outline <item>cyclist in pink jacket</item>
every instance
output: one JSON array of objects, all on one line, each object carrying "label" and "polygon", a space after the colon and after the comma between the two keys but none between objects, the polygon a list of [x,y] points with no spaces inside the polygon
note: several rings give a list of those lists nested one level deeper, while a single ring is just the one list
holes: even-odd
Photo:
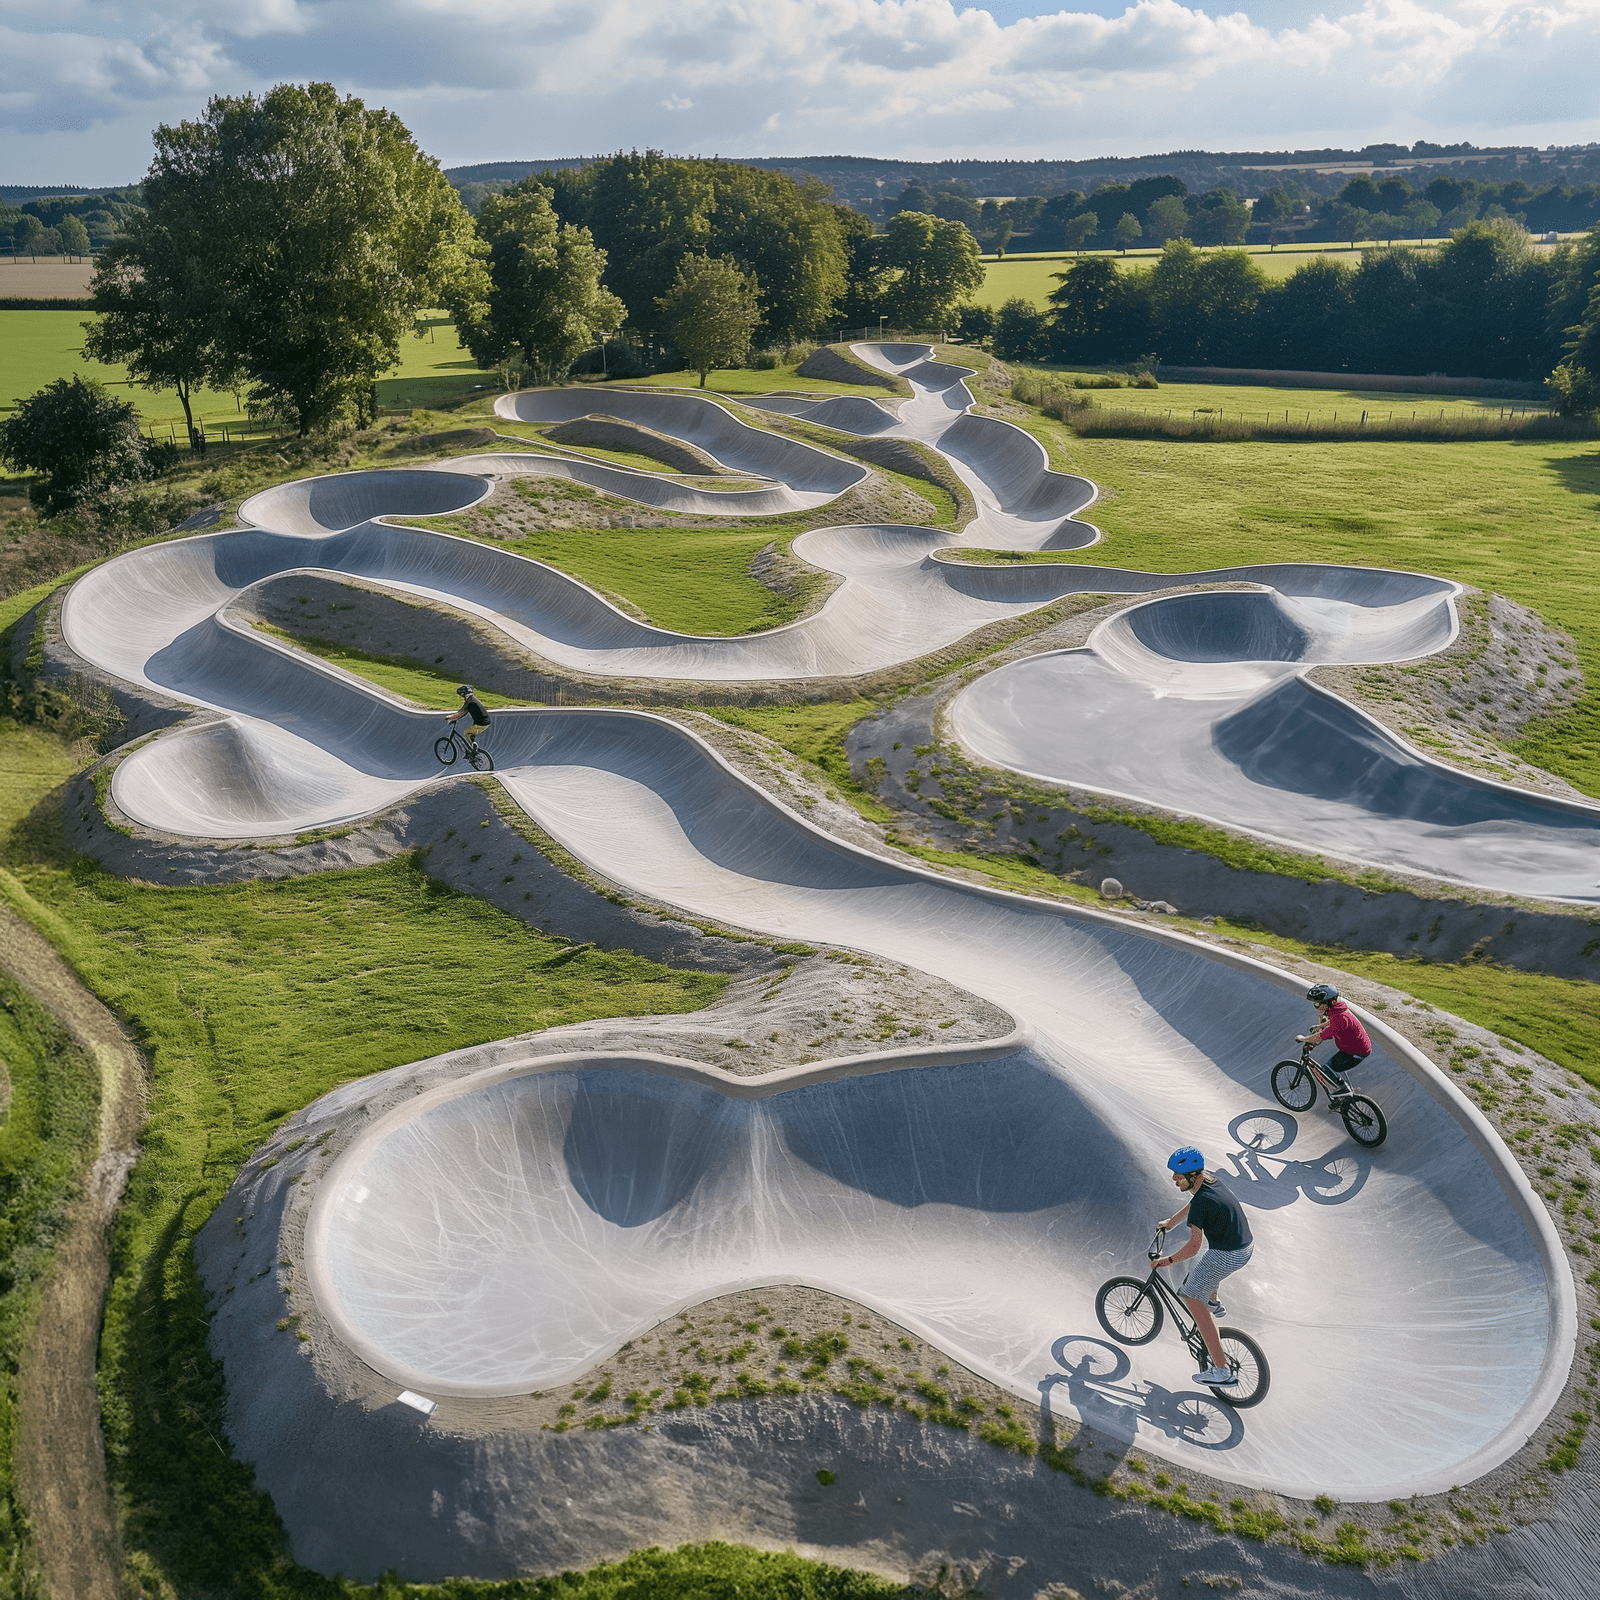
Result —
[{"label": "cyclist in pink jacket", "polygon": [[1332,985],[1320,983],[1308,990],[1307,998],[1315,1004],[1322,1018],[1322,1025],[1319,1031],[1296,1036],[1297,1042],[1316,1044],[1332,1038],[1337,1047],[1336,1052],[1326,1064],[1326,1068],[1346,1087],[1344,1076],[1370,1054],[1372,1048],[1370,1040],[1362,1024]]}]

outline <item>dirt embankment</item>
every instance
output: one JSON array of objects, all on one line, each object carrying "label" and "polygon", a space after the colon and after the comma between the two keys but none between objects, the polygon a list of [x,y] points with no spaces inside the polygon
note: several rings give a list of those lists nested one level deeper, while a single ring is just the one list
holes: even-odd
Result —
[{"label": "dirt embankment", "polygon": [[48,1593],[56,1600],[119,1600],[121,1562],[117,1529],[109,1494],[100,1424],[96,1371],[100,1321],[109,1282],[109,1228],[135,1156],[144,1103],[145,1066],[117,1019],[93,998],[39,933],[0,907],[0,942],[7,970],[67,1027],[100,1065],[102,1089],[98,1152],[80,1197],[71,1208],[41,1300],[38,1318],[19,1366],[15,1474]]},{"label": "dirt embankment", "polygon": [[556,443],[580,448],[585,447],[630,451],[654,459],[673,472],[696,475],[722,475],[727,471],[707,453],[694,446],[638,424],[599,413],[542,430],[547,438]]},{"label": "dirt embankment", "polygon": [[1579,795],[1571,785],[1524,760],[1508,747],[1537,719],[1560,715],[1575,706],[1585,690],[1575,641],[1530,610],[1498,594],[1472,591],[1457,602],[1461,633],[1449,649],[1412,663],[1314,668],[1312,680],[1355,702],[1367,714],[1435,757],[1486,776],[1553,793]]},{"label": "dirt embankment", "polygon": [[858,386],[880,388],[900,397],[909,398],[912,390],[906,380],[867,365],[851,353],[847,346],[821,346],[796,369],[798,376]]}]

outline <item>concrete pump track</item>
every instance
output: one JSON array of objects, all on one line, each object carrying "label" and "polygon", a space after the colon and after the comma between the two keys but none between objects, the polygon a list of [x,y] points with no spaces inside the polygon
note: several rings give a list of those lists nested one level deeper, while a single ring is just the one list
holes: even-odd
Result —
[{"label": "concrete pump track", "polygon": [[[1325,1115],[1272,1112],[1273,1138],[1259,1143],[1270,1066],[1308,1016],[1301,983],[1256,961],[1088,910],[972,886],[839,842],[749,784],[679,725],[639,711],[533,708],[496,714],[497,779],[535,822],[598,874],[644,897],[768,936],[848,946],[943,977],[1009,1010],[1020,1026],[999,1051],[924,1052],[740,1079],[656,1055],[516,1059],[417,1096],[368,1126],[318,1183],[306,1245],[312,1291],[333,1329],[378,1374],[425,1394],[498,1397],[572,1380],[671,1312],[739,1287],[807,1283],[873,1306],[1002,1386],[1200,1472],[1299,1496],[1377,1499],[1465,1485],[1514,1454],[1560,1396],[1575,1347],[1575,1287],[1548,1215],[1495,1133],[1441,1072],[1377,1017],[1362,1082],[1389,1114],[1388,1144],[1366,1153]],[[974,492],[979,515],[961,536],[893,526],[819,528],[794,540],[794,552],[845,580],[814,616],[754,638],[691,638],[642,625],[555,569],[460,537],[384,524],[381,515],[445,514],[477,503],[503,473],[561,473],[663,509],[761,514],[823,504],[861,479],[857,465],[745,424],[697,395],[606,391],[604,411],[688,442],[771,487],[718,494],[654,475],[524,451],[301,481],[257,495],[240,510],[247,527],[131,551],[77,581],[61,613],[66,642],[97,667],[215,713],[144,744],[115,769],[113,798],[140,825],[183,837],[262,838],[367,816],[440,779],[431,751],[438,713],[421,713],[231,618],[229,604],[261,579],[305,568],[345,574],[477,614],[540,657],[587,673],[706,682],[838,677],[907,661],[1072,592],[1142,593],[1202,580],[1251,585],[1136,604],[1101,627],[1085,649],[1035,656],[979,678],[953,703],[952,727],[980,760],[1183,809],[1319,850],[1482,885],[1577,900],[1596,898],[1600,812],[1462,776],[1430,762],[1301,676],[1309,664],[1416,658],[1454,639],[1456,585],[1416,574],[1317,566],[1251,567],[1173,577],[1070,564],[968,565],[939,557],[942,546],[1071,550],[1093,544],[1091,483],[1054,472],[1029,434],[972,412],[964,374],[917,346],[861,346],[858,355],[910,380],[911,401],[775,397],[749,402],[856,433],[911,437],[938,450]],[[1128,1353],[1102,1339],[1092,1306],[1105,1278],[1142,1270],[1150,1220],[1173,1206],[1162,1158],[1191,1140],[1237,1178],[1257,1240],[1254,1264],[1228,1284],[1229,1320],[1258,1337],[1274,1368],[1267,1404],[1235,1413],[1188,1383],[1189,1356],[1171,1335]],[[555,422],[594,411],[593,390],[506,395],[501,416]],[[1363,1403],[1332,1375],[1354,1359]]]}]

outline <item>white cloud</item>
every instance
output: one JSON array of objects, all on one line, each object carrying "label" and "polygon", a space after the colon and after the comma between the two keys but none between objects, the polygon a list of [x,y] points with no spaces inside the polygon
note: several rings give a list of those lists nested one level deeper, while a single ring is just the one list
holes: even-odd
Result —
[{"label": "white cloud", "polygon": [[250,0],[224,9],[198,0],[32,3],[0,0],[0,181],[128,181],[145,167],[151,124],[197,114],[208,96],[318,77],[394,109],[446,164],[649,146],[739,154],[1050,155],[1135,154],[1179,147],[1272,148],[1417,137],[1536,143],[1600,139],[1594,63],[1600,59],[1600,0],[1347,0],[1318,8],[1314,0],[1234,0],[1211,9],[1174,0],[1077,0],[1098,10],[1001,7],[1001,19],[962,0],[687,0],[667,9],[654,0]]}]

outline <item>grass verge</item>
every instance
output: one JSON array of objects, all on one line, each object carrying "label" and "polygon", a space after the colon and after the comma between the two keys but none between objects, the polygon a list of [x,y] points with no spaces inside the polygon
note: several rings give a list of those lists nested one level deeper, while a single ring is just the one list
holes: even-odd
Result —
[{"label": "grass verge", "polygon": [[[375,654],[337,645],[314,637],[294,633],[257,620],[251,625],[258,631],[285,642],[358,677],[363,678],[424,709],[459,710],[459,675],[441,673],[436,667],[411,657]],[[527,704],[485,689],[476,689],[479,700],[490,709]]]},{"label": "grass verge", "polygon": [[0,1594],[29,1594],[30,1577],[25,1515],[16,1497],[13,1456],[16,1437],[18,1369],[37,1310],[39,1291],[95,1147],[100,1083],[99,1067],[56,1019],[5,972],[0,972],[0,1211]]},{"label": "grass verge", "polygon": [[0,723],[4,840],[0,861],[0,899],[49,937],[94,992],[133,1027],[152,1063],[149,1110],[141,1151],[116,1228],[112,1286],[103,1333],[100,1380],[109,1469],[123,1524],[133,1589],[156,1593],[217,1591],[271,1595],[362,1593],[330,1586],[288,1562],[275,1512],[244,1469],[221,1450],[222,1379],[206,1349],[205,1296],[194,1269],[190,1243],[246,1157],[284,1117],[341,1082],[445,1050],[585,1018],[690,1011],[714,1000],[726,978],[675,971],[627,953],[571,949],[479,901],[435,885],[410,857],[376,868],[226,888],[168,888],[120,880],[54,847],[54,791],[76,764],[60,741]]}]

